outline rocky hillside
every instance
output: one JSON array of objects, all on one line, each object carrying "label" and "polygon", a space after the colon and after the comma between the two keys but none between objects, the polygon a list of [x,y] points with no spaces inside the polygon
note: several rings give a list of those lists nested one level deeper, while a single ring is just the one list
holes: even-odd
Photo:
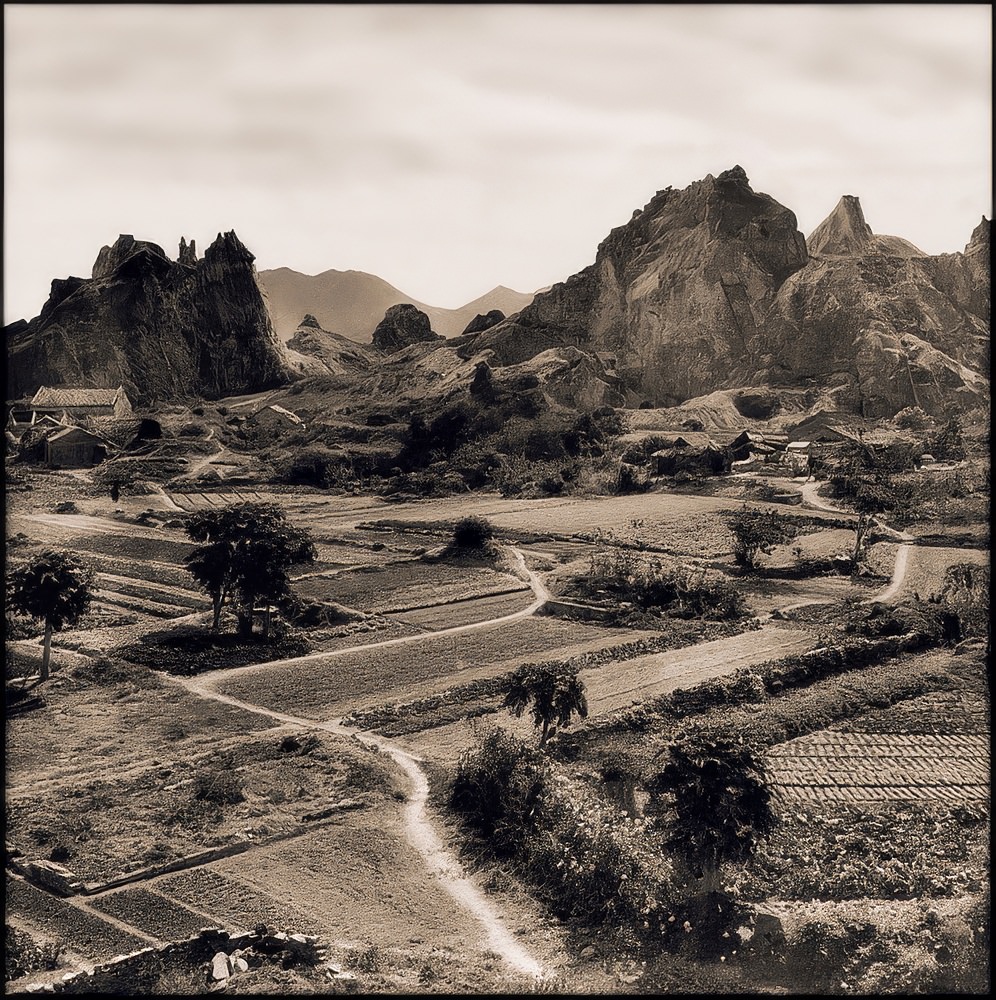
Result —
[{"label": "rocky hillside", "polygon": [[373,332],[389,307],[409,302],[428,315],[433,329],[445,338],[459,335],[478,314],[498,309],[507,315],[518,311],[532,301],[533,295],[498,286],[479,298],[456,309],[447,309],[422,303],[374,275],[365,272],[328,270],[317,275],[306,275],[287,268],[260,271],[259,280],[265,291],[274,327],[282,342],[294,334],[301,317],[306,314],[312,314],[324,328],[361,343],[370,343]]},{"label": "rocky hillside", "polygon": [[7,327],[8,399],[32,393],[41,385],[124,386],[134,402],[142,404],[189,396],[216,398],[274,387],[286,381],[288,372],[285,355],[275,335],[256,277],[253,256],[232,231],[219,236],[199,260],[194,246],[181,239],[178,260],[171,260],[160,246],[124,235],[100,251],[89,279],[74,277],[53,281],[50,297],[36,318]]},{"label": "rocky hillside", "polygon": [[332,332],[323,329],[315,317],[308,313],[302,320],[286,345],[287,353],[291,366],[303,375],[358,375],[366,372],[377,362],[377,354],[368,347]]},{"label": "rocky hillside", "polygon": [[757,385],[833,388],[839,406],[867,416],[884,416],[915,403],[936,414],[972,404],[987,394],[989,316],[988,223],[984,220],[964,252],[930,257],[899,237],[876,236],[866,222],[857,199],[846,195],[828,219],[813,232],[809,250],[792,212],[766,195],[753,192],[741,167],[677,190],[662,190],[625,225],[612,231],[598,248],[595,263],[537,298],[516,316],[455,342],[462,353],[490,349],[501,363],[516,364],[550,348],[570,345],[615,360],[615,371],[627,388],[627,402],[668,406],[721,389]]},{"label": "rocky hillside", "polygon": [[937,416],[973,406],[988,396],[989,336],[989,222],[983,219],[963,253],[928,256],[903,238],[875,235],[867,225],[858,199],[847,195],[810,237],[811,261],[784,282],[758,334],[749,345],[750,363],[739,369],[740,378],[761,377],[773,384],[818,384],[835,389],[837,407],[868,417],[884,417],[913,404]]}]

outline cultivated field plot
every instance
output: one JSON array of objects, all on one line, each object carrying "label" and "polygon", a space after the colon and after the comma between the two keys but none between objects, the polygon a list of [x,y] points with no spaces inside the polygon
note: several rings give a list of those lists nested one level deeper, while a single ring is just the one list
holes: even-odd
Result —
[{"label": "cultivated field plot", "polygon": [[166,495],[174,505],[185,511],[203,510],[215,507],[221,507],[243,502],[261,502],[262,496],[253,490],[243,489],[237,490],[233,489],[225,492],[170,492]]},{"label": "cultivated field plot", "polygon": [[917,735],[840,733],[825,731],[794,740],[773,749],[769,755],[772,783],[777,794],[787,800],[808,800],[822,802],[929,801],[955,804],[963,802],[986,802],[989,797],[989,738],[981,735]]},{"label": "cultivated field plot", "polygon": [[137,931],[133,933],[118,927],[73,901],[56,897],[28,883],[16,876],[7,875],[5,889],[5,919],[33,931],[42,939],[62,941],[74,955],[88,962],[102,961],[146,947],[154,942]]},{"label": "cultivated field plot", "polygon": [[913,545],[908,552],[906,574],[902,589],[903,595],[916,596],[923,600],[927,600],[940,594],[947,568],[960,563],[969,563],[979,566],[989,565],[989,550],[949,547],[923,546]]},{"label": "cultivated field plot", "polygon": [[79,657],[79,664],[68,666],[45,685],[45,703],[28,714],[7,719],[5,736],[8,763],[6,793],[9,799],[22,791],[29,795],[39,794],[51,786],[80,787],[99,773],[105,780],[120,771],[162,766],[170,758],[184,756],[274,726],[271,718],[190,695],[186,690],[141,667],[129,668],[129,677],[118,681],[90,683],[73,679],[72,672],[85,662]]},{"label": "cultivated field plot", "polygon": [[[547,547],[546,535],[559,539],[573,537],[589,542],[641,544],[675,555],[705,559],[726,559],[731,556],[733,540],[726,526],[723,513],[737,510],[743,505],[739,501],[672,493],[650,493],[637,496],[514,500],[480,497],[428,501],[392,508],[383,514],[383,519],[399,523],[412,522],[423,525],[455,521],[470,514],[486,517],[500,529],[512,534],[540,534],[537,548]],[[806,510],[805,517],[821,518],[821,512]],[[759,504],[760,509],[768,509],[772,504]],[[826,514],[832,521],[838,516]]]},{"label": "cultivated field plot", "polygon": [[295,582],[294,589],[303,597],[332,601],[368,613],[383,613],[403,611],[464,599],[527,589],[527,585],[513,576],[485,567],[473,567],[441,563],[429,563],[419,560],[408,560],[321,576],[310,576]]},{"label": "cultivated field plot", "polygon": [[527,608],[534,600],[531,589],[519,589],[509,593],[501,593],[437,604],[392,615],[393,619],[427,631],[437,631],[514,614]]},{"label": "cultivated field plot", "polygon": [[178,757],[162,756],[153,767],[71,782],[48,781],[44,798],[27,797],[8,800],[7,837],[27,858],[46,857],[57,850],[67,868],[87,883],[103,882],[145,867],[167,864],[201,850],[293,833],[322,818],[341,801],[365,802],[368,794],[376,795],[392,787],[385,764],[377,754],[329,734],[286,734],[232,741],[227,747]]},{"label": "cultivated field plot", "polygon": [[546,618],[531,617],[452,635],[418,637],[417,641],[388,646],[372,644],[369,648],[252,670],[250,674],[232,676],[222,683],[219,690],[236,698],[282,712],[324,721],[360,708],[389,701],[406,701],[436,693],[450,686],[509,671],[522,662],[568,657],[582,652],[659,635],[655,632],[605,628]]},{"label": "cultivated field plot", "polygon": [[187,938],[208,926],[224,926],[223,922],[202,913],[198,913],[148,888],[132,887],[106,893],[87,901],[90,907],[125,923],[162,942],[176,941]]}]

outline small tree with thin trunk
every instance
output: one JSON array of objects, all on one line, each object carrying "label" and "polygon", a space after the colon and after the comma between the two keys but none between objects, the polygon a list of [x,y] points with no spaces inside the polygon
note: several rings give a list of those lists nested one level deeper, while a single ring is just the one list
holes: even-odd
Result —
[{"label": "small tree with thin trunk", "polygon": [[50,675],[51,645],[52,634],[76,623],[88,610],[92,600],[95,576],[92,568],[71,553],[54,550],[45,550],[24,566],[14,570],[9,577],[9,606],[13,611],[43,621],[45,630],[40,682],[46,681]]},{"label": "small tree with thin trunk", "polygon": [[774,511],[752,509],[745,505],[728,518],[728,523],[734,542],[733,550],[736,563],[748,569],[758,569],[761,554],[770,554],[775,545],[789,541],[796,533],[795,525],[786,518]]},{"label": "small tree with thin trunk", "polygon": [[516,717],[520,717],[530,705],[534,723],[541,731],[539,747],[544,747],[548,739],[558,728],[570,725],[574,716],[587,718],[588,710],[584,684],[580,679],[576,668],[553,664],[523,664],[511,677],[503,704]]}]

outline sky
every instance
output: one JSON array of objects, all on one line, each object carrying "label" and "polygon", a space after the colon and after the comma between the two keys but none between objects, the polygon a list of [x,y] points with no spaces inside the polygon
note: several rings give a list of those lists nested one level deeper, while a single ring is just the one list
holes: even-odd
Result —
[{"label": "sky", "polygon": [[807,236],[845,194],[858,195],[873,231],[905,237],[930,254],[962,250],[983,214],[991,218],[991,5],[720,5],[516,4],[418,5],[4,4],[4,322],[37,316],[54,277],[88,276],[97,252],[123,233],[157,243],[175,258],[179,237],[194,238],[201,253],[220,231],[235,230],[264,270],[284,266],[311,275],[330,269],[371,271],[423,303],[455,308],[501,284],[526,293],[564,279],[592,262],[599,242],[667,185],[679,188],[740,163],[754,187],[794,211]]}]

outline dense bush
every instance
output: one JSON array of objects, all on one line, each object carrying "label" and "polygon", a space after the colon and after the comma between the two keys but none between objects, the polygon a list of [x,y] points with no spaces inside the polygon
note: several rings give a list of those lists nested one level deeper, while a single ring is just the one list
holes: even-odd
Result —
[{"label": "dense bush", "polygon": [[223,758],[205,766],[195,774],[193,781],[193,798],[218,805],[233,805],[244,801],[245,782],[230,759]]},{"label": "dense bush", "polygon": [[476,516],[469,516],[458,521],[454,529],[452,544],[455,549],[463,551],[480,551],[486,549],[495,536],[495,528],[489,521],[484,518]]},{"label": "dense bush", "polygon": [[466,824],[489,841],[498,855],[510,855],[518,851],[529,831],[534,827],[538,802],[549,775],[549,765],[542,755],[499,727],[487,733],[478,748],[466,752],[461,759],[451,788],[450,804],[461,816]]},{"label": "dense bush", "polygon": [[348,459],[341,451],[337,452],[322,444],[312,444],[292,452],[275,463],[274,474],[277,481],[293,485],[309,485],[325,488],[342,485],[351,478]]}]

